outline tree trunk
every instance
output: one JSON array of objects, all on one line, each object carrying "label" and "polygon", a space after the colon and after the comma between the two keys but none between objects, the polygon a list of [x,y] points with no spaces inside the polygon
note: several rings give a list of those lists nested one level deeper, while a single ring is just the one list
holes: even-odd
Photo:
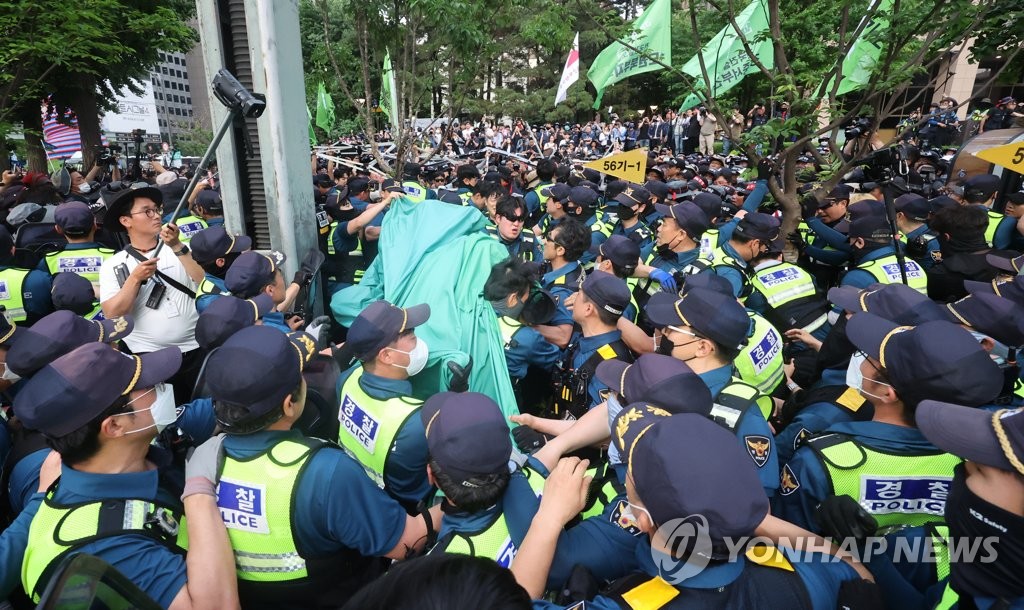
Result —
[{"label": "tree trunk", "polygon": [[26,157],[28,171],[48,171],[46,154],[42,144],[42,118],[38,103],[30,102],[18,111],[18,117],[22,124],[27,152]]},{"label": "tree trunk", "polygon": [[95,149],[101,145],[101,133],[99,112],[96,95],[96,87],[94,78],[90,76],[82,76],[82,88],[78,90],[70,97],[69,104],[77,117],[81,141],[81,147],[83,162],[83,167],[92,167],[95,157]]}]

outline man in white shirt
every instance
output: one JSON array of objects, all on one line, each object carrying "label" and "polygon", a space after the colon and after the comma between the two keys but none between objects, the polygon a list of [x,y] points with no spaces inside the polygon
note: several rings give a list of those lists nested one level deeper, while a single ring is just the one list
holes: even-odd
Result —
[{"label": "man in white shirt", "polygon": [[[174,385],[176,399],[179,405],[189,399],[204,355],[193,335],[198,316],[195,306],[195,289],[204,276],[203,268],[194,261],[187,246],[180,242],[178,228],[173,224],[162,226],[162,192],[152,186],[127,190],[109,203],[104,224],[112,230],[127,233],[129,246],[105,260],[100,270],[100,302],[105,317],[110,318],[130,314],[135,317],[135,331],[123,341],[134,354],[142,354],[173,346],[178,347],[183,354],[182,368],[168,381]],[[151,257],[160,239],[164,244],[156,258]]]}]

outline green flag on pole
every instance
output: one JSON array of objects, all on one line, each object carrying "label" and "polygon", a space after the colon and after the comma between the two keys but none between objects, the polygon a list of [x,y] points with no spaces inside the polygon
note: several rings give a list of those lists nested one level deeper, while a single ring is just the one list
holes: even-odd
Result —
[{"label": "green flag on pole", "polygon": [[[893,7],[893,0],[872,0],[872,7],[879,5],[876,11],[848,52],[843,61],[842,68],[842,79],[836,92],[837,96],[866,87],[870,81],[881,50],[881,41],[889,29],[889,20]],[[834,76],[824,91],[829,93],[835,81]]]},{"label": "green flag on pole", "polygon": [[395,125],[397,118],[396,110],[398,105],[397,98],[397,89],[395,83],[395,77],[390,58],[390,53],[388,52],[385,57],[383,65],[381,91],[381,98],[379,104],[381,110],[388,118],[392,126]]},{"label": "green flag on pole", "polygon": [[639,74],[664,69],[661,65],[651,61],[651,57],[671,66],[671,0],[655,0],[634,22],[631,32],[625,40],[631,47],[641,50],[645,53],[637,53],[617,40],[604,49],[593,61],[588,72],[588,78],[597,89],[597,97],[593,106],[596,110],[601,106],[604,90],[613,84]]},{"label": "green flag on pole", "polygon": [[317,144],[317,139],[313,128],[312,121],[312,114],[309,108],[307,103],[306,107],[307,111],[307,125],[310,143],[311,147],[315,147]]},{"label": "green flag on pole", "polygon": [[[703,47],[701,53],[711,85],[710,97],[716,97],[730,89],[742,80],[746,75],[760,70],[745,49],[737,31],[742,32],[757,59],[769,69],[774,68],[774,54],[772,40],[766,36],[769,26],[765,0],[755,0],[735,18],[736,29],[731,24],[727,25]],[[699,84],[700,94],[690,94],[681,105],[681,109],[687,109],[698,105],[705,100],[705,85],[699,59],[696,54],[680,70],[695,78]]]},{"label": "green flag on pole", "polygon": [[326,132],[330,132],[335,119],[333,102],[326,90],[323,82],[321,81],[318,87],[316,118],[316,125]]}]

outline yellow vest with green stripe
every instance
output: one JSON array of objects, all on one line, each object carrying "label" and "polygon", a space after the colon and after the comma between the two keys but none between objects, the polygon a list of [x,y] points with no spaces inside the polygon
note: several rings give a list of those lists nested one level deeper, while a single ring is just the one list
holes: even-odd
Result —
[{"label": "yellow vest with green stripe", "polygon": [[807,441],[824,467],[834,494],[851,496],[878,521],[880,535],[886,534],[888,529],[916,526],[943,521],[946,498],[950,487],[954,469],[962,460],[958,457],[938,450],[908,454],[890,453],[869,447],[850,437],[839,434],[827,434]]},{"label": "yellow vest with green stripe", "polygon": [[103,262],[115,253],[113,249],[99,247],[83,249],[58,251],[46,254],[44,259],[51,276],[63,272],[70,272],[82,276],[98,287],[99,281],[99,270]]},{"label": "yellow vest with green stripe", "polygon": [[217,503],[228,534],[235,559],[237,575],[240,580],[266,583],[298,580],[308,577],[306,561],[299,553],[293,531],[292,511],[296,501],[295,491],[302,473],[316,451],[323,446],[323,441],[299,437],[285,439],[253,457],[238,459],[226,455],[220,472]]},{"label": "yellow vest with green stripe", "polygon": [[358,383],[364,371],[360,364],[352,373],[341,388],[339,415],[339,445],[360,464],[379,487],[384,488],[384,473],[395,439],[404,423],[411,417],[417,414],[423,402],[406,396],[382,400],[369,396]]},{"label": "yellow vest with green stripe", "polygon": [[475,533],[467,533],[453,532],[445,536],[443,540],[430,551],[431,553],[440,552],[460,554],[486,558],[496,561],[502,567],[509,568],[513,562],[517,549],[511,538],[508,526],[502,513],[498,513],[493,521],[482,530]]},{"label": "yellow vest with green stripe", "polygon": [[990,247],[992,247],[997,228],[1005,216],[1002,214],[987,208],[988,223],[984,235],[985,240]]},{"label": "yellow vest with green stripe", "polygon": [[777,265],[772,265],[753,272],[751,279],[754,288],[764,296],[769,306],[776,309],[796,300],[816,296],[816,290],[812,276],[800,267],[786,262],[782,262]]},{"label": "yellow vest with green stripe", "polygon": [[506,351],[511,348],[514,336],[525,325],[520,322],[506,316],[500,316],[498,319],[499,330],[501,334],[503,342],[503,349]]},{"label": "yellow vest with green stripe", "polygon": [[6,308],[4,314],[11,323],[24,322],[27,318],[24,301],[23,286],[25,279],[30,271],[16,268],[10,268],[0,271],[0,304]]},{"label": "yellow vest with green stripe", "polygon": [[180,232],[180,241],[185,244],[188,244],[193,236],[204,229],[208,228],[207,222],[203,219],[193,215],[190,215],[179,218],[175,223]]},{"label": "yellow vest with green stripe", "polygon": [[[872,275],[876,282],[884,284],[895,284],[902,283],[902,276],[896,254],[892,254],[875,260],[864,262],[854,268],[866,271]],[[911,258],[907,257],[904,261],[908,285],[923,294],[927,294],[927,276],[925,270]]]},{"label": "yellow vest with green stripe", "polygon": [[28,542],[21,568],[21,580],[25,591],[37,602],[53,571],[63,558],[85,545],[98,540],[120,535],[141,536],[155,540],[175,551],[183,554],[187,548],[188,537],[181,509],[174,509],[143,499],[106,500],[63,505],[52,500],[56,483],[47,493],[29,527]]},{"label": "yellow vest with green stripe", "polygon": [[766,318],[748,309],[747,313],[752,323],[753,331],[746,344],[734,361],[734,365],[742,380],[754,386],[763,393],[770,394],[784,379],[784,363],[782,353],[783,339],[781,334]]}]

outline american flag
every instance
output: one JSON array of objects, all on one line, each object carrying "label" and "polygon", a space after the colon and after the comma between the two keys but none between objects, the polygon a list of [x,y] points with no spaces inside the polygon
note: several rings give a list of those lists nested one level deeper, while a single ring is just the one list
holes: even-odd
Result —
[{"label": "american flag", "polygon": [[[71,113],[66,114],[66,121],[70,126],[59,122],[56,116],[48,116],[44,106],[43,115],[43,140],[48,160],[62,159],[73,156],[77,151],[81,150],[81,140],[76,117]],[[101,137],[102,143],[106,145],[106,139]]]}]

